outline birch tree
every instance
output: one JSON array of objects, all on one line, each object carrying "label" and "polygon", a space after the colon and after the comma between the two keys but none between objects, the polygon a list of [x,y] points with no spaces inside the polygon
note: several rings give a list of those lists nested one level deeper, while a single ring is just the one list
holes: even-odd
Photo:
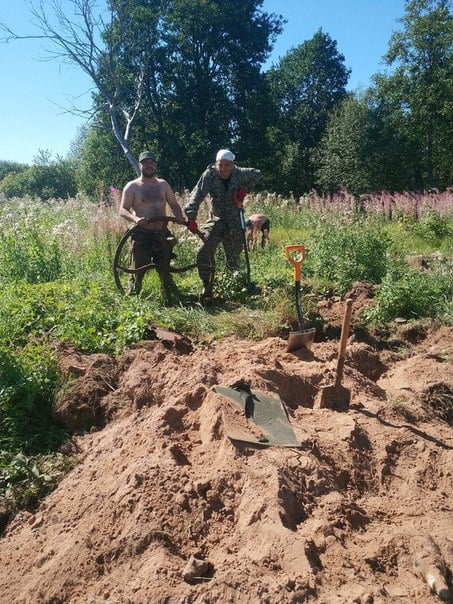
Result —
[{"label": "birch tree", "polygon": [[[19,41],[25,39],[40,39],[45,41],[47,58],[75,65],[88,75],[95,88],[94,103],[104,108],[108,113],[113,133],[125,155],[137,174],[140,172],[136,158],[130,147],[131,130],[143,103],[144,86],[149,74],[150,60],[144,54],[144,40],[140,41],[142,48],[138,53],[138,44],[134,41],[136,54],[134,59],[127,62],[127,71],[124,58],[130,55],[132,21],[131,2],[127,0],[111,0],[103,14],[96,7],[96,0],[68,0],[66,6],[72,8],[72,13],[65,8],[60,0],[42,1],[29,4],[33,31],[29,32],[15,32],[5,23],[0,23],[1,38],[3,42]],[[152,49],[153,38],[157,40],[158,14],[150,8],[146,12],[147,38],[148,50]]]}]

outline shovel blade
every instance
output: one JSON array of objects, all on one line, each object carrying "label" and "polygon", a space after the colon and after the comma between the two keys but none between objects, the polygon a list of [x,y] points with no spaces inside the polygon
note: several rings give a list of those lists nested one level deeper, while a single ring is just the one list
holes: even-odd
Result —
[{"label": "shovel blade", "polygon": [[290,332],[288,341],[287,346],[287,352],[293,352],[301,348],[306,348],[311,350],[316,332],[316,328],[312,328],[307,330],[292,332]]},{"label": "shovel blade", "polygon": [[345,386],[332,384],[333,385],[328,385],[321,388],[321,395],[319,401],[319,408],[325,408],[340,411],[346,411],[349,409],[349,405],[351,398],[351,393],[350,389],[343,387]]}]

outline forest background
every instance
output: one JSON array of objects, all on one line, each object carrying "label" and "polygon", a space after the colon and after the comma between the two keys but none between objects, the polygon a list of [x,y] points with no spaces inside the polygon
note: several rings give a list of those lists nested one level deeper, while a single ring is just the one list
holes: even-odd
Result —
[{"label": "forest background", "polygon": [[[54,159],[48,151],[39,152],[32,165],[0,160],[0,189],[7,197],[33,195],[44,199],[69,197],[78,192],[97,199],[106,195],[111,186],[121,188],[131,177],[131,165],[136,169],[136,158],[141,150],[151,147],[159,157],[159,171],[178,192],[192,187],[219,147],[232,146],[240,164],[258,167],[264,172],[259,189],[297,197],[314,189],[323,194],[346,190],[354,195],[382,191],[446,189],[452,184],[453,94],[453,18],[450,0],[407,0],[399,30],[392,35],[384,60],[388,69],[372,77],[372,86],[360,92],[346,92],[349,73],[336,41],[319,29],[312,38],[291,49],[266,72],[262,68],[284,24],[280,16],[264,12],[260,0],[221,2],[217,0],[174,0],[167,2],[138,0],[108,1],[108,17],[96,14],[93,0],[71,0],[78,20],[56,4],[33,8],[36,35],[42,36],[57,59],[72,62],[90,76],[94,86],[92,119],[73,143],[69,157]],[[19,35],[2,25],[2,39],[15,39]]]}]

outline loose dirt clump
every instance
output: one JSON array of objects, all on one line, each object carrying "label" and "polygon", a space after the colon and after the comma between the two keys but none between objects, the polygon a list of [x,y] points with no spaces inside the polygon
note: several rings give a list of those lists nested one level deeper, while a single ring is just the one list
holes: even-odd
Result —
[{"label": "loose dirt clump", "polygon": [[[438,601],[414,565],[420,543],[432,539],[445,564],[450,582],[453,565],[452,493],[453,431],[448,419],[433,403],[452,394],[453,329],[427,333],[423,341],[407,345],[403,355],[379,349],[363,341],[349,342],[343,385],[352,391],[350,410],[341,413],[315,406],[320,387],[331,382],[336,362],[337,342],[316,342],[311,349],[287,353],[284,339],[270,338],[258,343],[231,338],[203,347],[152,328],[151,339],[115,359],[101,355],[85,356],[74,350],[59,351],[62,370],[72,378],[58,400],[67,402],[73,422],[79,409],[92,402],[95,432],[81,432],[72,439],[79,463],[33,513],[20,512],[9,522],[0,541],[0,602],[45,602],[142,604],[146,602],[205,603],[219,602],[361,604]],[[242,379],[254,389],[281,397],[301,446],[286,448],[233,442],[226,436],[222,413],[229,401],[214,391],[216,385],[228,386]]]},{"label": "loose dirt clump", "polygon": [[107,419],[105,406],[101,403],[105,396],[116,389],[117,369],[115,360],[107,354],[96,354],[84,359],[74,349],[66,350],[60,346],[59,357],[61,361],[62,373],[67,380],[66,386],[57,395],[52,414],[55,421],[72,431],[104,425]]}]

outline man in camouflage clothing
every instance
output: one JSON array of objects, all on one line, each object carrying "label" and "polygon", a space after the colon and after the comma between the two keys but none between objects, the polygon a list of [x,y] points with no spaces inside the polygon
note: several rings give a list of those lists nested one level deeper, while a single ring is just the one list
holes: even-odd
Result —
[{"label": "man in camouflage clothing", "polygon": [[207,241],[200,247],[197,257],[198,272],[203,283],[202,300],[206,301],[212,297],[213,276],[213,255],[218,245],[222,243],[225,253],[227,266],[231,270],[235,270],[238,266],[239,257],[243,248],[243,236],[238,206],[242,201],[247,191],[251,190],[260,177],[260,171],[253,168],[241,168],[234,164],[235,156],[229,149],[221,149],[217,154],[215,164],[209,166],[203,173],[192,191],[188,202],[184,208],[185,213],[188,218],[188,229],[195,233],[198,228],[196,219],[200,204],[209,193],[211,197],[210,217],[202,229]]}]

